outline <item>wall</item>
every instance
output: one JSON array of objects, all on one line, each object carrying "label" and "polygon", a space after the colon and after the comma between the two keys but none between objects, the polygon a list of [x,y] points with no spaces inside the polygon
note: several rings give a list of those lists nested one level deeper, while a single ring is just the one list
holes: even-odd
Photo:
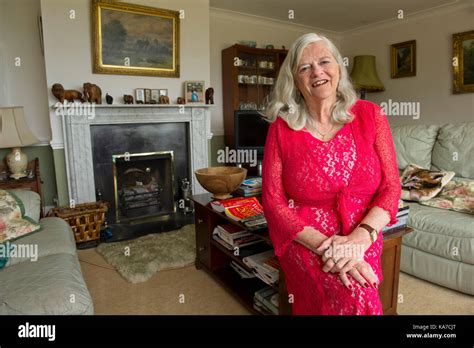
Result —
[{"label": "wall", "polygon": [[[24,106],[26,121],[32,131],[41,142],[38,146],[31,146],[23,149],[30,159],[39,157],[41,174],[44,183],[42,189],[44,193],[46,205],[53,205],[53,199],[56,194],[56,181],[51,149],[49,142],[51,135],[47,97],[45,67],[39,37],[38,17],[40,13],[40,0],[0,0],[0,106]],[[10,150],[0,149],[0,159],[3,159]],[[15,65],[16,57],[20,58],[19,67]]]},{"label": "wall", "polygon": [[[175,10],[184,10],[185,18],[180,20],[180,61],[181,69],[180,78],[167,78],[140,76],[93,74],[92,69],[91,0],[41,0],[41,10],[43,18],[43,24],[46,66],[46,76],[48,89],[55,83],[59,82],[67,89],[81,89],[84,82],[91,82],[100,86],[104,97],[107,92],[114,97],[114,103],[123,103],[122,98],[123,94],[134,94],[134,88],[167,88],[171,100],[175,102],[177,97],[183,95],[183,80],[203,80],[209,86],[209,5],[208,0],[134,0],[126,2],[159,8]],[[53,148],[62,148],[63,144],[61,124],[59,118],[51,110],[50,115],[53,136],[52,143]],[[49,105],[55,104],[58,100],[48,91]],[[70,18],[70,10],[75,10],[75,19]]]},{"label": "wall", "polygon": [[[402,20],[398,20],[343,34],[342,41],[342,46],[346,55],[350,57],[351,65],[353,56],[364,54],[376,55],[377,70],[380,79],[386,88],[385,92],[367,94],[367,99],[371,100],[378,104],[389,100],[407,102],[420,102],[420,119],[415,119],[411,116],[389,116],[389,120],[392,125],[420,123],[421,124],[442,124],[450,122],[461,122],[474,121],[474,93],[452,95],[452,82],[453,78],[452,65],[453,50],[452,45],[452,34],[466,31],[473,30],[474,6],[465,4],[461,4],[408,17]],[[417,69],[416,76],[394,79],[390,78],[390,45],[411,40],[416,40]]]},{"label": "wall", "polygon": [[[139,76],[92,74],[91,5],[91,0],[41,0],[41,10],[43,18],[43,25],[46,67],[46,75],[49,105],[54,105],[57,101],[50,91],[52,85],[59,82],[67,89],[82,89],[83,82],[91,82],[100,86],[105,97],[106,92],[114,97],[114,103],[123,103],[122,98],[123,94],[134,94],[134,88],[166,88],[172,102],[175,102],[177,97],[183,95],[183,82],[187,80],[204,80],[208,87],[210,82],[209,55],[209,0],[130,0],[126,2],[159,8],[175,10],[184,10],[184,17],[180,22],[180,78],[167,78]],[[58,192],[61,204],[66,204],[68,200],[67,193],[67,179],[65,175],[62,129],[59,117],[51,110],[49,115],[52,131],[52,139],[51,144],[54,151]],[[70,10],[74,10],[75,19],[70,18]]]}]

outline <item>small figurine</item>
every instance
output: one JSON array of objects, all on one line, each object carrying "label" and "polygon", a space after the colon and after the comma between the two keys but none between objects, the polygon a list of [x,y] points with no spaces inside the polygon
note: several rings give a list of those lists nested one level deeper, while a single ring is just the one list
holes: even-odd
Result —
[{"label": "small figurine", "polygon": [[133,96],[131,95],[123,95],[123,99],[125,104],[132,104],[134,103],[133,98]]},{"label": "small figurine", "polygon": [[169,101],[169,97],[164,95],[161,95],[159,98],[159,104],[167,104],[171,103]]},{"label": "small figurine", "polygon": [[213,97],[214,93],[214,89],[211,87],[207,89],[206,88],[205,97],[205,103],[208,104],[214,104],[214,101]]},{"label": "small figurine", "polygon": [[91,103],[101,104],[102,102],[102,92],[99,86],[87,82],[83,84],[84,98],[87,101]]},{"label": "small figurine", "polygon": [[74,102],[75,99],[79,99],[82,102],[86,101],[83,98],[82,93],[76,90],[64,90],[64,88],[61,84],[57,83],[52,86],[52,94],[62,103],[66,100],[70,102]]},{"label": "small figurine", "polygon": [[183,97],[178,97],[177,100],[177,104],[185,104],[185,101]]},{"label": "small figurine", "polygon": [[111,96],[107,93],[106,94],[106,99],[105,97],[107,104],[111,105],[112,103],[113,105],[113,97]]}]

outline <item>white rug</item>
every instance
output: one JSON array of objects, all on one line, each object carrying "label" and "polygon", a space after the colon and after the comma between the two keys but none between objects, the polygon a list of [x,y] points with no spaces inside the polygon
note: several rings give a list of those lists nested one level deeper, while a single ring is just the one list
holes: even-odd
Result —
[{"label": "white rug", "polygon": [[160,270],[174,269],[184,267],[194,263],[196,255],[195,248],[195,224],[183,226],[181,229],[168,232],[156,233],[152,233],[136,239],[126,241],[111,243],[103,243],[98,246],[96,250],[103,256],[106,261],[116,269],[123,278],[132,283],[139,283],[147,280]]}]

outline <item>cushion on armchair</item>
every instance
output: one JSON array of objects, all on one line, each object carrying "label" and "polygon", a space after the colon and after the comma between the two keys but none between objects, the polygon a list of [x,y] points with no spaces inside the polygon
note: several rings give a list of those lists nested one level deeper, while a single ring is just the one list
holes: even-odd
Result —
[{"label": "cushion on armchair", "polygon": [[0,244],[0,268],[4,267],[8,260],[11,245],[8,242],[26,235],[40,230],[41,226],[33,221],[31,218],[24,216],[24,208],[21,200],[12,193],[4,190],[0,190]]}]

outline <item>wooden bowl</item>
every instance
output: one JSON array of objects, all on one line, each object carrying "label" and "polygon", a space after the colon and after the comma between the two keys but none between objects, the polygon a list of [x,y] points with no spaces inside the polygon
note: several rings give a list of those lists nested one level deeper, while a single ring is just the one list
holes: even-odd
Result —
[{"label": "wooden bowl", "polygon": [[202,168],[195,171],[195,174],[198,181],[204,189],[213,194],[212,198],[217,199],[225,199],[233,197],[229,194],[236,190],[246,178],[247,173],[247,169],[243,168],[226,166],[221,166],[219,167],[214,167]]}]

